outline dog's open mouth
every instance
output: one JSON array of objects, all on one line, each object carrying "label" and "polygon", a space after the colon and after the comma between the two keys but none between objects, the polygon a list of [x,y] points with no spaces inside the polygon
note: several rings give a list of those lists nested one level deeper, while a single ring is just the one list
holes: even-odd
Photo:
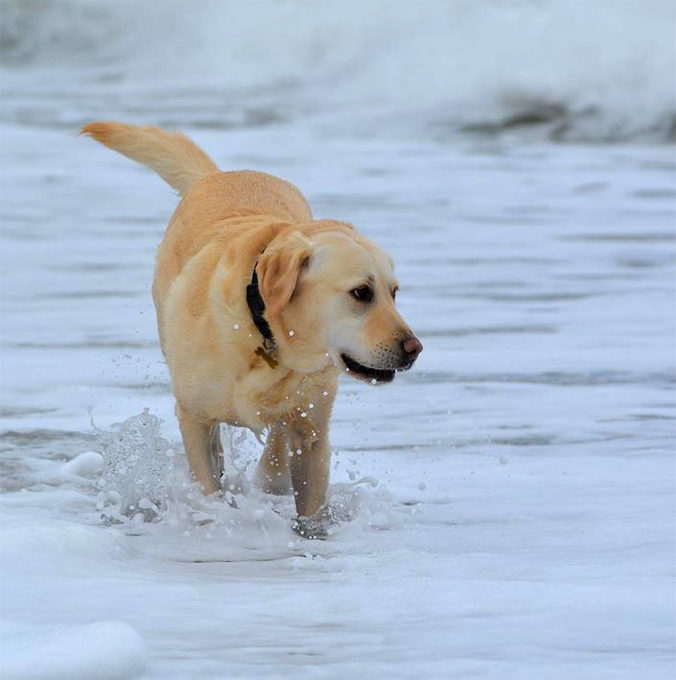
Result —
[{"label": "dog's open mouth", "polygon": [[367,367],[359,363],[343,352],[341,358],[347,369],[354,377],[365,380],[374,381],[381,383],[391,382],[394,378],[395,374],[395,370],[379,369]]}]

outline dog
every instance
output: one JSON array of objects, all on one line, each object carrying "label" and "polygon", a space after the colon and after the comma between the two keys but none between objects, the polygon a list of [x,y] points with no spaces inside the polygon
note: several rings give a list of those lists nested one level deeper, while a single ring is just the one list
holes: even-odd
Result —
[{"label": "dog", "polygon": [[224,469],[219,430],[220,422],[268,434],[256,472],[257,483],[268,493],[293,493],[299,522],[315,516],[325,508],[330,468],[329,422],[340,373],[372,383],[392,382],[396,372],[410,369],[423,348],[394,306],[398,285],[391,257],[347,223],[328,219],[314,220],[308,201],[294,185],[273,175],[249,170],[222,172],[203,150],[181,133],[115,122],[90,122],[80,132],[153,170],[178,192],[181,198],[158,249],[152,290],[161,348],[170,372],[178,422],[192,474],[206,496],[218,491]]}]

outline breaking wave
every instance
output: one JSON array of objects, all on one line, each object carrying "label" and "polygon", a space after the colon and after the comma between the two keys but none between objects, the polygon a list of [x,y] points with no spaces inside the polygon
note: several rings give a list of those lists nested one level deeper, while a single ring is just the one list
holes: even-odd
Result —
[{"label": "breaking wave", "polygon": [[[457,134],[492,135],[526,131],[562,141],[673,140],[676,134],[676,5],[672,2],[564,2],[553,0],[498,2],[494,0],[338,3],[295,0],[168,2],[127,2],[4,1],[0,51],[6,90],[51,84],[55,69],[70,73],[58,81],[80,94],[84,83],[93,97],[132,92],[136,120],[161,119],[183,125],[222,126],[229,124],[258,125],[303,120],[330,130],[380,134],[423,134],[440,141]],[[234,123],[231,111],[238,108],[249,112]]]}]

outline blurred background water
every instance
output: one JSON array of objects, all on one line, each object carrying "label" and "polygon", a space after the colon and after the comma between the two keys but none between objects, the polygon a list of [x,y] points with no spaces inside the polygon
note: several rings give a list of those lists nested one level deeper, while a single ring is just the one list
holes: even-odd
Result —
[{"label": "blurred background water", "polygon": [[530,136],[573,141],[674,140],[676,119],[673,65],[676,57],[673,35],[676,8],[672,2],[565,2],[548,0],[419,2],[316,2],[301,0],[124,2],[10,1],[3,2],[1,37],[5,120],[70,129],[80,123],[84,114],[152,118],[159,124],[217,129],[294,123],[341,134],[396,136],[444,141],[458,133],[491,134],[528,130]]},{"label": "blurred background water", "polygon": [[[151,650],[147,677],[282,677],[319,667],[324,676],[535,678],[671,678],[674,658],[674,456],[676,413],[676,3],[668,2],[559,1],[349,2],[65,2],[4,0],[0,6],[0,397],[0,458],[4,523],[15,530],[4,543],[2,617],[27,624],[74,625],[113,618],[134,626]],[[400,308],[426,346],[416,368],[382,390],[344,379],[333,419],[334,483],[349,484],[370,476],[378,489],[361,492],[362,513],[323,546],[300,545],[271,503],[254,496],[239,511],[198,504],[155,524],[123,525],[119,533],[101,525],[99,471],[89,451],[102,449],[89,415],[104,430],[148,409],[163,418],[162,433],[181,453],[168,376],[158,347],[150,291],[154,252],[177,200],[171,191],[145,169],[73,135],[82,123],[98,117],[180,128],[201,144],[225,170],[247,167],[280,175],[300,186],[318,215],[348,220],[394,255],[401,284]],[[258,448],[240,434],[227,439],[244,478]],[[297,650],[279,646],[280,630],[304,641]],[[93,580],[87,593],[77,589],[81,569]],[[28,636],[30,650],[38,649],[40,631]],[[172,611],[165,619],[158,629],[155,612]]]}]

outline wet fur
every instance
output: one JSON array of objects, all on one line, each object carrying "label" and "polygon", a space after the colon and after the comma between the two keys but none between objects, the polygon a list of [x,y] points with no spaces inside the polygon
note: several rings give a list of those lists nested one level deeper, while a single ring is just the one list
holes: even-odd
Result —
[{"label": "wet fur", "polygon": [[[155,170],[183,196],[172,217],[157,252],[153,289],[161,346],[170,371],[179,424],[192,472],[206,494],[218,491],[221,468],[218,425],[223,422],[261,432],[267,428],[269,437],[258,467],[258,478],[262,486],[273,493],[294,490],[298,515],[311,516],[325,504],[329,475],[329,421],[340,371],[338,345],[347,343],[363,360],[392,362],[402,337],[412,334],[396,311],[389,289],[394,283],[391,260],[376,246],[359,234],[348,224],[332,220],[314,220],[308,203],[296,187],[274,176],[252,171],[222,172],[202,150],[181,134],[111,122],[95,122],[81,130],[103,144]],[[276,338],[278,367],[273,369],[255,353],[262,340],[246,305],[245,293],[256,260],[261,293],[266,305],[266,317]],[[365,270],[370,272],[379,287],[378,302],[363,321],[347,299],[349,287]],[[330,306],[330,319],[323,311]]]}]

